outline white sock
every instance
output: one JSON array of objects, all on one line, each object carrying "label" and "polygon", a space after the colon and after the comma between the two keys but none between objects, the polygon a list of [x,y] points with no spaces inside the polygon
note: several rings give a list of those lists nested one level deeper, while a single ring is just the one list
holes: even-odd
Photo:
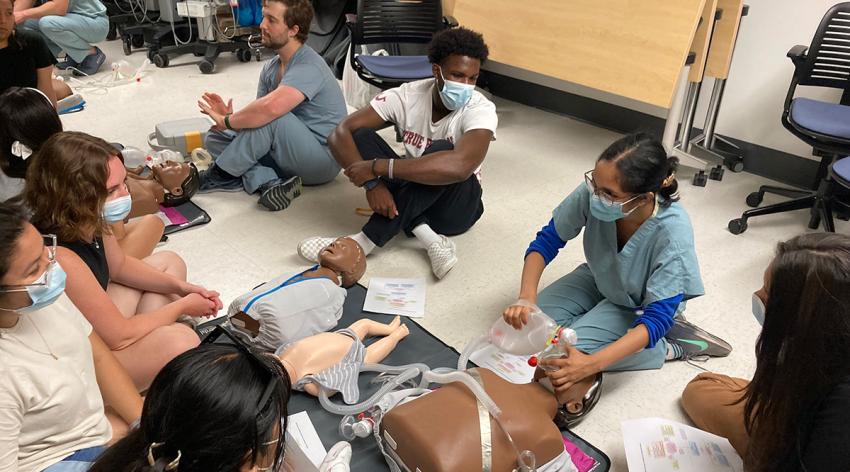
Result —
[{"label": "white sock", "polygon": [[375,249],[376,245],[362,232],[354,235],[350,235],[349,237],[356,241],[361,247],[363,249],[364,255],[368,255]]},{"label": "white sock", "polygon": [[435,232],[429,225],[425,224],[420,224],[411,231],[419,241],[427,248],[432,244],[441,242],[442,236]]}]

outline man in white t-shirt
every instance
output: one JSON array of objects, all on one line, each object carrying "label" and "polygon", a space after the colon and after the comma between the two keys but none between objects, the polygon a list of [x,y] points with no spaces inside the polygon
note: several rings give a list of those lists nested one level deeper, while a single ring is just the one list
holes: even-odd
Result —
[{"label": "man in white t-shirt", "polygon": [[[487,59],[488,49],[480,34],[464,28],[444,30],[435,35],[428,48],[429,59],[432,64],[433,78],[408,83],[377,95],[368,106],[348,116],[332,133],[328,142],[334,157],[354,184],[365,189],[368,202],[374,213],[359,233],[351,236],[368,255],[376,246],[382,246],[401,231],[418,238],[427,250],[435,277],[443,278],[458,261],[454,244],[447,236],[464,233],[479,219],[483,212],[480,169],[491,141],[495,139],[498,120],[494,104],[475,89],[481,65]],[[406,155],[400,158],[375,131],[393,125],[401,132]],[[299,255],[314,262],[320,250],[336,238],[313,237],[302,241],[298,247]]]}]

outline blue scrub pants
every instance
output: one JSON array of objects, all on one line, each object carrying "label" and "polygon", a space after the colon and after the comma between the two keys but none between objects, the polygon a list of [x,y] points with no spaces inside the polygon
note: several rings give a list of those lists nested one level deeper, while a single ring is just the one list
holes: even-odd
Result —
[{"label": "blue scrub pants", "polygon": [[241,176],[245,190],[249,193],[255,193],[260,186],[275,179],[300,176],[304,185],[317,185],[326,183],[334,179],[339,172],[340,168],[327,147],[319,142],[307,126],[292,113],[288,113],[262,127],[234,132],[228,130],[224,132],[210,131],[205,140],[204,146],[214,158],[216,166],[234,176]]},{"label": "blue scrub pants", "polygon": [[106,450],[106,446],[97,446],[80,450],[59,462],[43,470],[43,472],[87,472],[100,455]]},{"label": "blue scrub pants", "polygon": [[[586,263],[545,288],[538,296],[537,304],[541,310],[560,324],[575,329],[578,338],[577,349],[589,353],[598,351],[622,337],[632,326],[637,316],[634,312],[634,308],[618,306],[607,300],[598,290],[593,275]],[[661,338],[653,348],[645,349],[606,368],[605,371],[619,371],[657,369],[664,365],[667,349],[667,342]]]},{"label": "blue scrub pants", "polygon": [[24,27],[42,33],[52,53],[57,56],[63,51],[76,62],[81,62],[88,56],[93,45],[105,40],[109,29],[109,21],[106,14],[95,18],[68,12],[65,16],[52,15],[43,17],[37,20],[28,20],[24,23]]}]

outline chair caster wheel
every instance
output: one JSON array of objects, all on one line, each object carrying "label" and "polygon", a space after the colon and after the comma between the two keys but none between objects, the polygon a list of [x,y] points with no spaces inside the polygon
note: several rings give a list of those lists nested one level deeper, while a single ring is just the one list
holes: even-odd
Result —
[{"label": "chair caster wheel", "polygon": [[758,192],[754,192],[749,194],[746,198],[746,202],[749,207],[756,208],[761,204],[763,200],[763,195]]},{"label": "chair caster wheel", "polygon": [[725,162],[726,167],[730,170],[735,173],[741,173],[744,169],[744,164],[742,160],[736,159],[732,160],[730,159]]},{"label": "chair caster wheel", "polygon": [[728,223],[728,229],[733,235],[738,235],[746,231],[748,226],[745,220],[739,218],[732,220]]}]

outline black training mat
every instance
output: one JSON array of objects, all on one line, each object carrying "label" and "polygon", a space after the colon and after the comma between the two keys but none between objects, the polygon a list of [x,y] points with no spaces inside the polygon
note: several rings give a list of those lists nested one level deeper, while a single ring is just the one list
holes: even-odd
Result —
[{"label": "black training mat", "polygon": [[[402,322],[407,325],[410,333],[382,363],[395,366],[416,363],[424,363],[433,369],[439,367],[456,367],[459,353],[444,343],[411,319],[402,317]],[[338,430],[342,416],[329,413],[322,408],[316,398],[305,393],[294,391],[287,406],[289,415],[306,410],[326,449],[343,439]],[[351,472],[372,472],[389,470],[373,438],[357,438],[351,442],[353,452]],[[366,294],[366,288],[358,284],[349,289],[342,315],[336,329],[348,327],[358,319],[367,318],[384,323],[390,322],[394,316],[363,312],[362,308]],[[604,472],[610,469],[610,460],[604,453],[569,431],[564,431],[564,435],[601,464],[593,472]],[[368,373],[361,376],[359,382],[361,400],[365,400],[381,386],[368,383],[376,375]],[[331,399],[336,402],[343,402],[338,395]]]},{"label": "black training mat", "polygon": [[206,224],[210,222],[211,218],[208,213],[190,200],[178,206],[161,210],[166,212],[167,217],[169,212],[175,211],[184,217],[187,221],[180,224],[173,224],[165,226],[164,234],[168,235],[193,227]]}]

